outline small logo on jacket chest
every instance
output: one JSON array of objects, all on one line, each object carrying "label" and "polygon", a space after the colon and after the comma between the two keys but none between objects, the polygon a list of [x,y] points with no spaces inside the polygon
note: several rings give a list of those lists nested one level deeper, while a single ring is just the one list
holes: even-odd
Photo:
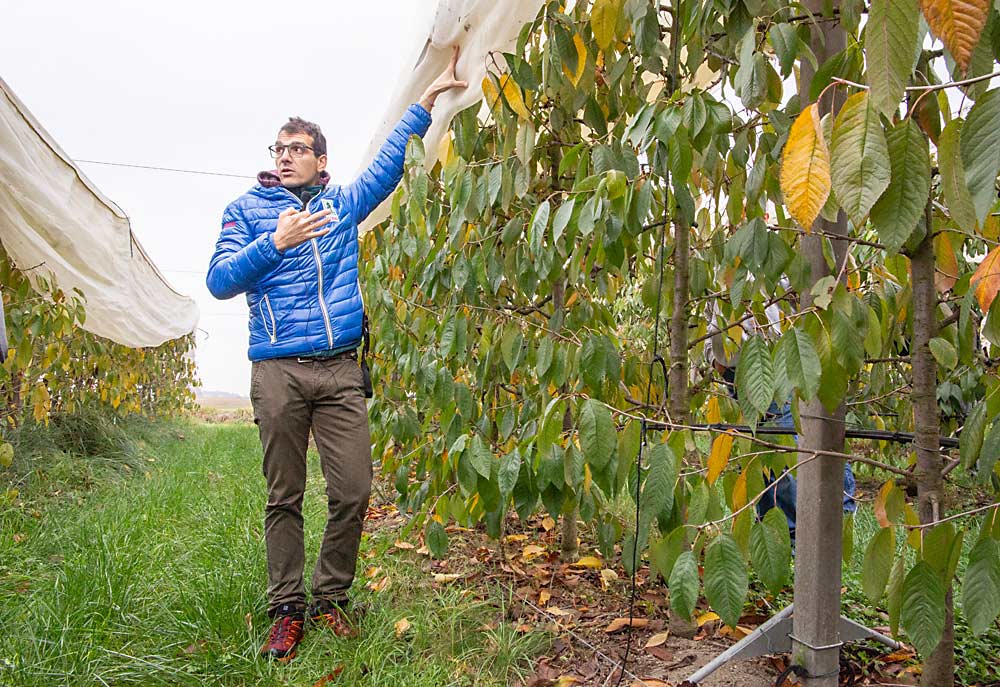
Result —
[{"label": "small logo on jacket chest", "polygon": [[338,220],[339,216],[331,199],[323,199],[321,202],[322,209],[330,211],[331,214],[328,221],[334,222]]}]

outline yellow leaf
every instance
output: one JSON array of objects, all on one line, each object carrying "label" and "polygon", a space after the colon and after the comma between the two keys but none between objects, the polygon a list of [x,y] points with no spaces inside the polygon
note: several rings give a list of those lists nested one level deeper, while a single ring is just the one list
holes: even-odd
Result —
[{"label": "yellow leaf", "polygon": [[511,543],[523,541],[527,540],[527,535],[523,534],[510,534],[505,537],[505,541]]},{"label": "yellow leaf", "polygon": [[572,612],[556,607],[551,607],[546,609],[549,614],[558,617],[564,617],[572,615]]},{"label": "yellow leaf", "polygon": [[706,478],[709,484],[713,484],[722,472],[728,463],[731,454],[734,438],[731,433],[725,433],[717,436],[713,442],[708,461],[708,473]]},{"label": "yellow leaf", "polygon": [[669,636],[669,631],[665,631],[655,634],[649,638],[645,645],[645,648],[650,648],[661,645],[666,642]]},{"label": "yellow leaf", "polygon": [[554,687],[569,687],[572,685],[580,684],[581,683],[579,679],[573,676],[561,676],[555,681]]},{"label": "yellow leaf", "polygon": [[892,523],[889,518],[886,509],[886,503],[889,495],[895,487],[894,482],[890,479],[881,487],[875,499],[873,507],[874,514],[880,526],[884,528],[892,526]]},{"label": "yellow leaf", "polygon": [[970,283],[975,286],[975,294],[983,312],[987,313],[1000,288],[1000,247],[996,247],[988,254],[979,265],[972,277]]},{"label": "yellow leaf", "polygon": [[[605,633],[612,634],[623,630],[629,626],[631,620],[627,617],[620,617],[612,621],[605,629]],[[633,618],[630,625],[634,628],[640,628],[645,627],[649,624],[649,619],[639,618]]]},{"label": "yellow leaf", "polygon": [[747,505],[747,468],[741,472],[734,484],[732,497],[733,503],[733,510],[736,511]]},{"label": "yellow leaf", "polygon": [[720,620],[720,616],[714,612],[707,612],[697,617],[697,625],[701,627],[708,623],[716,620]]},{"label": "yellow leaf", "polygon": [[952,289],[958,280],[959,269],[953,245],[949,239],[948,234],[943,232],[934,238],[935,251],[937,260],[935,278],[935,284],[939,293],[944,293]]},{"label": "yellow leaf", "polygon": [[574,34],[573,39],[577,55],[577,66],[575,72],[571,72],[565,64],[562,65],[563,72],[575,88],[577,86],[585,70],[588,53],[584,42],[582,38],[579,34]]},{"label": "yellow leaf", "polygon": [[520,89],[516,82],[511,78],[510,74],[505,74],[501,79],[501,90],[504,98],[510,108],[521,118],[525,120],[530,120],[530,114],[527,109]]},{"label": "yellow leaf", "polygon": [[454,149],[450,132],[448,132],[440,141],[438,149],[438,158],[441,162],[442,166],[447,167],[454,157]]},{"label": "yellow leaf", "polygon": [[542,526],[545,531],[551,531],[555,526],[555,522],[552,517],[546,516],[542,521]]},{"label": "yellow leaf", "polygon": [[979,41],[984,29],[992,0],[921,0],[921,8],[929,26],[934,34],[942,40],[958,66],[963,75],[968,67],[974,50]]},{"label": "yellow leaf", "polygon": [[487,106],[491,113],[495,113],[495,109],[499,98],[499,91],[488,73],[482,81],[482,88]]},{"label": "yellow leaf", "polygon": [[396,622],[394,625],[395,629],[395,633],[397,638],[401,637],[412,627],[408,619],[404,617]]},{"label": "yellow leaf", "polygon": [[624,0],[595,0],[591,15],[591,26],[598,45],[602,50],[608,50],[614,42],[616,35],[616,29]]},{"label": "yellow leaf", "polygon": [[613,570],[609,568],[605,568],[600,571],[601,585],[603,589],[608,589],[612,582],[619,580],[617,573]]},{"label": "yellow leaf", "polygon": [[818,106],[814,103],[803,110],[793,125],[783,152],[780,183],[787,207],[792,215],[808,233],[829,196],[831,187],[830,170],[830,154],[821,130]]},{"label": "yellow leaf", "polygon": [[591,556],[585,556],[570,565],[573,567],[580,567],[594,569],[600,569],[604,567],[603,561],[597,557]]},{"label": "yellow leaf", "polygon": [[706,415],[707,423],[714,424],[721,422],[721,411],[719,402],[717,396],[711,396],[707,405]]},{"label": "yellow leaf", "polygon": [[542,590],[539,592],[538,601],[540,606],[545,606],[551,598],[551,593],[547,590]]}]

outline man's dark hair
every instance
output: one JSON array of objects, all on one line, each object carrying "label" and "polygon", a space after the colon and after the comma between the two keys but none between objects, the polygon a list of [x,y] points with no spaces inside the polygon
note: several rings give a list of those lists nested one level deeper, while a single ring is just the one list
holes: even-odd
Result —
[{"label": "man's dark hair", "polygon": [[316,156],[325,155],[327,154],[326,140],[320,128],[317,124],[307,121],[299,117],[290,117],[288,122],[280,128],[279,133],[296,134],[306,134],[313,138],[313,149]]}]

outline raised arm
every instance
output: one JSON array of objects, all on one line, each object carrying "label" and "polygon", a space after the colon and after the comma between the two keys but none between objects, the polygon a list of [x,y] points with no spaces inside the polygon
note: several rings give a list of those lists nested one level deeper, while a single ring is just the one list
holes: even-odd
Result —
[{"label": "raised arm", "polygon": [[410,136],[415,134],[423,138],[431,123],[430,113],[439,94],[454,88],[466,88],[468,84],[455,78],[459,51],[456,45],[449,67],[424,91],[418,103],[410,106],[367,169],[352,183],[344,189],[345,196],[353,211],[355,221],[360,223],[383,201],[392,193],[402,177],[406,146]]}]

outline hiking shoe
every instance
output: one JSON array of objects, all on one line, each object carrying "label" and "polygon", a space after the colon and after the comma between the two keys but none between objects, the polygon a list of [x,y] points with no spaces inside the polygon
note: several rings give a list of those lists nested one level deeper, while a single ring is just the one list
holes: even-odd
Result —
[{"label": "hiking shoe", "polygon": [[304,617],[302,613],[277,616],[271,629],[268,641],[261,649],[261,654],[265,657],[283,662],[289,661],[296,656],[296,647],[302,639],[304,634]]},{"label": "hiking shoe", "polygon": [[356,618],[351,617],[343,607],[335,603],[320,600],[311,606],[309,612],[310,618],[313,623],[327,627],[333,631],[336,636],[344,638],[355,638],[359,636],[360,632]]}]

